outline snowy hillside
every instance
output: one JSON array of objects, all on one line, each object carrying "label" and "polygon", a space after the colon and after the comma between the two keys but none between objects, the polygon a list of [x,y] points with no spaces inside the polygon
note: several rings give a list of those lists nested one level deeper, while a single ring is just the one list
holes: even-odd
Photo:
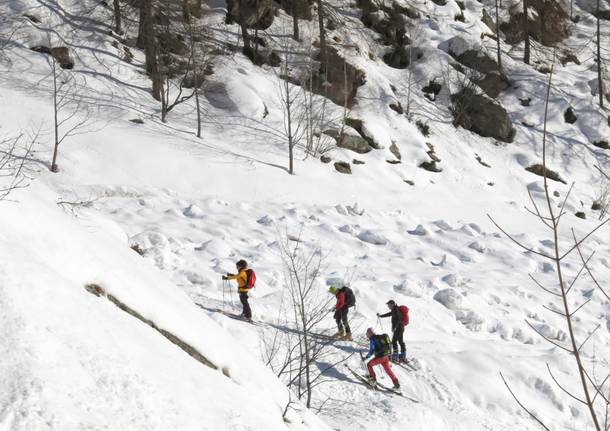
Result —
[{"label": "snowy hillside", "polygon": [[[560,179],[548,182],[552,209],[565,205],[558,244],[566,251],[579,239],[597,227],[609,185],[595,166],[608,172],[609,111],[599,108],[594,42],[596,24],[591,2],[575,2],[564,38],[551,47],[533,39],[531,65],[522,63],[524,43],[507,44],[519,2],[502,7],[502,69],[467,71],[495,61],[493,30],[481,18],[493,12],[493,2],[326,1],[330,53],[346,81],[307,99],[294,84],[312,65],[319,46],[317,12],[300,21],[300,42],[291,39],[292,19],[279,7],[269,27],[258,32],[263,53],[274,52],[285,66],[255,65],[239,48],[240,25],[226,23],[227,3],[211,0],[198,20],[216,49],[200,95],[204,113],[202,138],[196,138],[196,99],[177,105],[162,123],[159,102],[153,99],[143,51],[135,47],[138,30],[137,2],[122,2],[124,35],[112,33],[112,2],[60,0],[18,0],[0,4],[0,139],[3,155],[18,142],[13,168],[23,161],[24,182],[0,203],[0,430],[281,430],[401,430],[536,430],[542,428],[514,401],[500,374],[523,404],[553,430],[595,430],[586,407],[562,390],[562,386],[582,398],[574,357],[556,345],[568,346],[569,335],[556,298],[536,286],[530,275],[550,289],[557,289],[557,268],[540,255],[554,253],[553,233],[524,207],[532,208],[529,195],[545,210],[541,165],[545,98],[551,65],[555,59],[549,103],[546,164]],[[309,409],[275,364],[283,351],[270,358],[269,344],[297,331],[286,319],[289,291],[284,248],[297,245],[304,255],[321,256],[320,274],[313,282],[317,300],[331,307],[328,285],[348,282],[358,297],[350,318],[355,341],[324,342],[325,354],[314,366],[322,374]],[[372,390],[355,379],[345,365],[365,374],[358,353],[366,351],[365,328],[389,333],[390,322],[376,318],[390,298],[411,308],[411,322],[405,333],[412,369],[395,366],[405,397]],[[569,306],[573,310],[590,300],[575,319],[574,334],[583,343],[582,358],[606,393],[610,353],[610,302],[585,271],[573,288]],[[294,176],[288,173],[285,91],[324,110],[316,130],[317,151],[305,151],[303,141],[295,148]],[[44,47],[68,47],[73,68],[55,70],[70,93],[63,106],[64,130],[76,127],[59,146],[58,172],[50,172],[53,149],[53,62]],[[220,280],[243,257],[257,270],[258,282],[251,296],[255,325],[232,318],[226,312],[241,312],[235,289]],[[581,247],[593,275],[603,288],[610,279],[610,251],[604,226]],[[456,119],[450,108],[470,106],[454,97],[467,88],[477,93],[474,105],[492,116],[477,125],[475,117]],[[563,261],[564,276],[570,284],[582,267],[577,253]],[[0,163],[0,196],[16,170]],[[500,232],[487,215],[531,250],[525,252]],[[336,331],[331,313],[317,329],[329,335]],[[406,34],[388,31],[396,18],[408,22]],[[352,89],[353,102],[342,105],[336,91]],[[607,57],[610,21],[601,21]],[[35,141],[30,154],[21,147]],[[603,395],[596,404],[603,413]]]}]

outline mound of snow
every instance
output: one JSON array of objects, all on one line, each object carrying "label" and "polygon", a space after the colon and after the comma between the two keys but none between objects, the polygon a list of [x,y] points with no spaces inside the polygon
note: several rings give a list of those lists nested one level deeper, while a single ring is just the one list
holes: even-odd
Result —
[{"label": "mound of snow", "polygon": [[456,290],[452,288],[448,288],[436,292],[432,298],[444,306],[448,309],[454,311],[462,310],[466,310],[471,307],[466,298]]},{"label": "mound of snow", "polygon": [[385,245],[389,242],[384,236],[376,232],[369,230],[365,230],[360,232],[357,236],[361,241],[375,245]]}]

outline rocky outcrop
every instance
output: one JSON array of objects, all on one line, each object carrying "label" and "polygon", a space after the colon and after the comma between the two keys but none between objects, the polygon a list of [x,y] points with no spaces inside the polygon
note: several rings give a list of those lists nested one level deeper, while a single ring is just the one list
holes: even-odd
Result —
[{"label": "rocky outcrop", "polygon": [[491,99],[483,95],[475,94],[471,89],[464,89],[460,92],[451,96],[452,105],[452,110],[454,117],[454,124],[464,128],[485,137],[491,137],[504,142],[512,142],[515,134],[515,130],[506,110],[502,106]]},{"label": "rocky outcrop", "polygon": [[312,81],[312,91],[317,94],[327,97],[339,106],[347,105],[348,109],[353,106],[356,96],[358,88],[363,85],[366,81],[365,73],[345,60],[334,47],[327,47],[326,66],[315,74]]},{"label": "rocky outcrop", "polygon": [[[569,28],[570,22],[568,13],[564,11],[558,1],[544,0],[527,0],[530,11],[528,21],[528,31],[531,37],[538,42],[548,46],[552,46],[566,39],[570,34]],[[500,28],[509,44],[516,44],[523,41],[525,34],[523,27],[524,15],[522,10],[513,10],[510,14],[511,16],[508,22],[501,23]]]},{"label": "rocky outcrop", "polygon": [[542,177],[546,176],[548,178],[555,181],[567,184],[565,180],[563,180],[557,172],[545,167],[541,164],[535,164],[524,169],[529,172]]},{"label": "rocky outcrop", "polygon": [[351,165],[347,162],[340,161],[334,163],[334,166],[337,171],[344,174],[350,174],[352,173],[351,169]]},{"label": "rocky outcrop", "polygon": [[400,69],[405,69],[410,66],[411,63],[417,61],[423,57],[423,52],[416,48],[402,46],[398,46],[391,51],[385,54],[383,58],[384,62],[389,66],[393,68]]},{"label": "rocky outcrop", "polygon": [[311,20],[313,16],[312,11],[313,0],[282,0],[279,2],[281,6],[290,16],[294,16],[296,14],[297,19],[307,20]]},{"label": "rocky outcrop", "polygon": [[65,47],[55,47],[51,48],[47,46],[41,45],[30,47],[31,50],[44,54],[51,55],[61,68],[66,69],[73,69],[75,64],[73,59],[69,48]]},{"label": "rocky outcrop", "polygon": [[498,64],[494,59],[490,57],[477,46],[470,46],[469,42],[460,36],[456,36],[445,43],[447,51],[450,55],[462,65],[478,73],[470,78],[476,84],[490,97],[497,98],[500,93],[510,87],[510,81],[501,71]]},{"label": "rocky outcrop", "polygon": [[275,15],[275,8],[272,0],[227,0],[227,12],[226,23],[229,24],[240,22],[240,16],[243,17],[246,27],[254,29],[265,30],[270,27],[273,22]]}]

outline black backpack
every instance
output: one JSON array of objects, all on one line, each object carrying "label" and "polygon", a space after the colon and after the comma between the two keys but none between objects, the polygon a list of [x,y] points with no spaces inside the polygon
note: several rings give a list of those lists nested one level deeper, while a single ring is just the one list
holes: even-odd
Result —
[{"label": "black backpack", "polygon": [[343,288],[345,295],[345,302],[347,306],[347,307],[351,307],[355,306],[356,302],[355,296],[353,290],[346,286]]},{"label": "black backpack", "polygon": [[379,334],[371,336],[376,340],[375,347],[375,357],[383,357],[391,355],[392,351],[392,345],[391,340],[388,334]]}]

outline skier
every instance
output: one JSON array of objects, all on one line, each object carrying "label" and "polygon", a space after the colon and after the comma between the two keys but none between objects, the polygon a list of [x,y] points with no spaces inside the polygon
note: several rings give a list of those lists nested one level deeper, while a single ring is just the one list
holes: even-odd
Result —
[{"label": "skier", "polygon": [[391,368],[389,357],[391,352],[390,339],[387,334],[375,334],[372,328],[368,328],[366,334],[370,344],[369,351],[364,360],[368,360],[373,354],[375,358],[368,362],[367,366],[369,374],[369,381],[374,385],[376,381],[376,376],[373,367],[380,364],[392,381],[395,389],[399,389],[400,385],[398,380]]},{"label": "skier", "polygon": [[254,286],[256,279],[254,271],[248,268],[247,262],[242,259],[235,263],[239,274],[235,274],[228,273],[221,278],[224,280],[236,280],[238,285],[238,289],[240,301],[242,303],[243,309],[242,315],[247,321],[252,322],[252,314],[248,299],[248,293]]},{"label": "skier", "polygon": [[[393,332],[392,341],[392,346],[393,350],[391,358],[392,362],[406,362],[406,349],[404,341],[404,330],[409,321],[409,309],[405,306],[398,306],[394,300],[389,300],[386,304],[390,310],[388,313],[383,314],[377,313],[378,317],[383,318],[391,316],[392,334]],[[399,344],[400,346],[400,354],[398,348]]]},{"label": "skier", "polygon": [[334,285],[329,288],[330,293],[336,296],[337,301],[334,308],[330,310],[334,312],[334,318],[337,324],[338,331],[334,336],[343,340],[352,341],[351,330],[348,321],[348,315],[349,307],[355,306],[355,297],[353,292],[349,287],[344,286],[339,289]]}]

